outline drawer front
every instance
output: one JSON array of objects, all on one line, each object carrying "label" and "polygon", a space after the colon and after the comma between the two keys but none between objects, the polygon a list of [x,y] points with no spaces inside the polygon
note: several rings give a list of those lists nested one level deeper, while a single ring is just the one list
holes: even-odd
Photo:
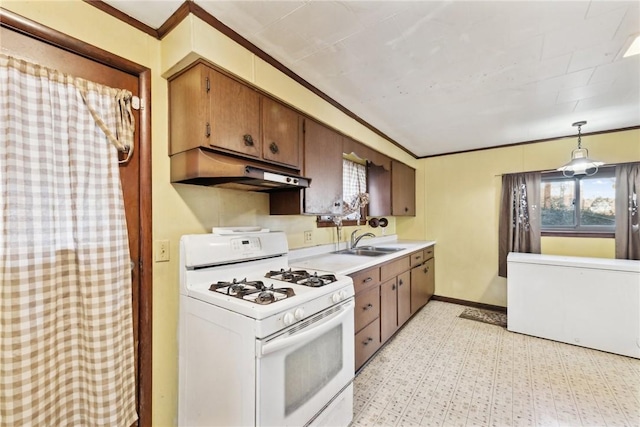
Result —
[{"label": "drawer front", "polygon": [[410,255],[411,262],[410,267],[414,267],[421,264],[425,261],[425,257],[423,249],[419,251],[415,252]]},{"label": "drawer front", "polygon": [[405,257],[391,261],[381,266],[380,271],[381,276],[380,281],[384,282],[388,280],[397,276],[405,271],[409,270],[411,266],[410,261],[410,256]]},{"label": "drawer front", "polygon": [[358,332],[372,321],[379,317],[380,307],[379,286],[357,294],[355,298],[355,309],[354,313],[355,319],[355,331]]},{"label": "drawer front", "polygon": [[355,335],[355,366],[356,370],[360,368],[375,352],[380,346],[380,327],[379,318]]},{"label": "drawer front", "polygon": [[424,250],[424,259],[427,260],[434,258],[435,254],[435,246],[432,246],[425,249]]},{"label": "drawer front", "polygon": [[380,267],[376,267],[358,272],[349,276],[353,278],[355,293],[357,293],[372,287],[380,284]]}]

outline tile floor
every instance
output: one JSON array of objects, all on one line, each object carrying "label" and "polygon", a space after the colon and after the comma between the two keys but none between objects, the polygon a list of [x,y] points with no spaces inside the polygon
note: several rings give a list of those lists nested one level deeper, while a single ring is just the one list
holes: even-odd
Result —
[{"label": "tile floor", "polygon": [[355,381],[353,426],[640,426],[640,360],[509,332],[501,327],[457,317],[466,307],[433,300],[425,307],[360,371]]}]

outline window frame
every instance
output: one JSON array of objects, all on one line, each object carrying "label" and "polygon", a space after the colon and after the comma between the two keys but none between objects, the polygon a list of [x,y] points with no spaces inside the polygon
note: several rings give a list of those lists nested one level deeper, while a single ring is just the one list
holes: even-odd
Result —
[{"label": "window frame", "polygon": [[542,196],[542,187],[545,182],[550,181],[558,182],[560,181],[573,182],[574,188],[574,199],[573,203],[574,209],[574,220],[575,226],[545,226],[542,222],[542,203],[540,206],[540,224],[541,236],[570,237],[582,237],[611,238],[615,238],[615,225],[611,227],[583,225],[580,222],[580,212],[579,208],[581,201],[581,187],[580,183],[583,178],[591,179],[599,177],[608,178],[615,178],[615,166],[600,167],[597,173],[591,176],[579,175],[581,176],[566,177],[559,171],[555,171],[542,174],[541,181],[541,198]]}]

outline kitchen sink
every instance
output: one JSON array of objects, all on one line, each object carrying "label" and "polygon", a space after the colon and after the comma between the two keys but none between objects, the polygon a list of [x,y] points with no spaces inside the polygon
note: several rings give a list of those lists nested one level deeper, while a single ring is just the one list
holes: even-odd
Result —
[{"label": "kitchen sink", "polygon": [[403,250],[405,248],[388,247],[368,246],[363,246],[355,249],[362,249],[381,252],[387,253],[391,253]]},{"label": "kitchen sink", "polygon": [[364,256],[375,257],[384,255],[401,250],[403,248],[380,247],[368,246],[359,247],[332,252],[332,253],[337,254],[344,254]]}]

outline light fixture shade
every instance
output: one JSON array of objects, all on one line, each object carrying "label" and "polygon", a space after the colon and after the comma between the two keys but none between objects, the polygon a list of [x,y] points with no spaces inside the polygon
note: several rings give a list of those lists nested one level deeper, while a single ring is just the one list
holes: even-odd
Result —
[{"label": "light fixture shade", "polygon": [[565,177],[571,177],[577,175],[582,175],[591,176],[597,173],[599,166],[601,166],[605,163],[599,161],[595,161],[588,158],[588,151],[586,148],[582,148],[581,143],[581,127],[587,123],[586,121],[581,121],[571,124],[575,127],[578,127],[578,147],[571,152],[571,161],[556,170],[562,171]]},{"label": "light fixture shade", "polygon": [[577,175],[582,175],[591,176],[597,173],[599,166],[603,166],[604,162],[596,161],[588,158],[588,150],[584,148],[577,148],[572,151],[570,162],[557,169],[558,171],[562,171],[564,176],[569,177]]}]

